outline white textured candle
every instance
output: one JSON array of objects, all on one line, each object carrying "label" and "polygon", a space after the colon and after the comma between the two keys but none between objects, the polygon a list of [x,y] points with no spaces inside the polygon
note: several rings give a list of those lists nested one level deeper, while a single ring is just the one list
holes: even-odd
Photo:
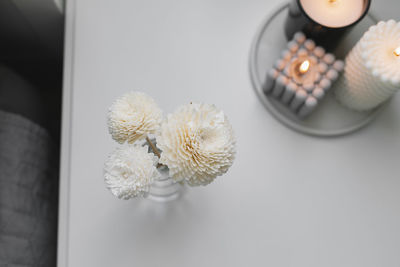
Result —
[{"label": "white textured candle", "polygon": [[350,25],[358,20],[362,15],[365,8],[364,0],[299,0],[304,10],[310,18],[311,18],[316,22],[324,26],[332,28],[337,28],[344,27]]},{"label": "white textured candle", "polygon": [[376,25],[371,27],[347,56],[344,74],[340,80],[343,85],[339,87],[335,92],[337,99],[344,105],[352,109],[361,111],[372,109],[387,100],[400,89],[400,57],[395,53],[400,46],[400,22],[396,23],[393,19],[387,22],[380,22]]}]

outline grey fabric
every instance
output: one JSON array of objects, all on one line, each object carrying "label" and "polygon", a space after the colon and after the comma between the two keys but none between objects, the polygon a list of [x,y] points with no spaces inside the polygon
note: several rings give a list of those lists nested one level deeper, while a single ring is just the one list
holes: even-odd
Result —
[{"label": "grey fabric", "polygon": [[56,265],[57,204],[58,187],[57,158],[56,151],[48,134],[43,128],[19,115],[0,111],[0,267],[23,266],[47,267]]}]

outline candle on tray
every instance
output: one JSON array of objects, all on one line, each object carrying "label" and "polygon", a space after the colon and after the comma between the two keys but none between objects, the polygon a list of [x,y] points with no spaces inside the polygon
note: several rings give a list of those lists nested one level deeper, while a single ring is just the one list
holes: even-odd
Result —
[{"label": "candle on tray", "polygon": [[376,107],[390,98],[400,89],[400,22],[395,23],[394,19],[387,22],[380,22],[376,25],[370,28],[347,56],[344,74],[340,80],[343,85],[334,92],[338,101],[349,108],[360,111],[372,109]]},{"label": "candle on tray", "polygon": [[338,42],[345,32],[360,21],[368,12],[370,4],[370,0],[292,0],[292,1],[289,7],[289,13],[285,25],[285,30],[288,40],[292,38],[293,34],[299,31],[303,31],[308,37],[316,41],[318,44],[330,49]]},{"label": "candle on tray", "polygon": [[343,70],[344,63],[336,59],[332,54],[326,53],[324,48],[317,46],[314,41],[307,39],[304,34],[299,32],[295,34],[294,39],[288,43],[288,47],[282,54],[280,59],[275,63],[273,68],[268,72],[264,86],[264,92],[278,98],[282,103],[286,105],[301,118],[304,118],[312,112],[325,95],[325,92],[330,89],[331,85],[338,77],[338,73]]},{"label": "candle on tray", "polygon": [[300,0],[301,5],[308,16],[322,25],[334,28],[338,28],[346,26],[351,24],[358,20],[361,16],[363,12],[364,6],[364,0]]}]

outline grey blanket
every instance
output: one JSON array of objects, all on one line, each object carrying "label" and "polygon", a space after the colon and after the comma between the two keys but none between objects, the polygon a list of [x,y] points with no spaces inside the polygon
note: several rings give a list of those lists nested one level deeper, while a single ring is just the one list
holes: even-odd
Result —
[{"label": "grey blanket", "polygon": [[17,266],[36,266],[40,267],[55,266],[56,260],[57,203],[58,190],[57,185],[57,156],[49,136],[44,129],[24,117],[14,114],[0,111],[0,267]]}]

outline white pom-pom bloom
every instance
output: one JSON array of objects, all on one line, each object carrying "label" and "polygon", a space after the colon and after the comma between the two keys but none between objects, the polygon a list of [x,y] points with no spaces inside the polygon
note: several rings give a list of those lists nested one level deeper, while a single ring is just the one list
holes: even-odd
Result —
[{"label": "white pom-pom bloom", "polygon": [[117,99],[112,105],[109,110],[108,117],[108,127],[113,139],[119,143],[125,143],[123,142],[133,143],[138,140],[144,138],[149,134],[156,134],[160,127],[162,120],[162,111],[151,97],[143,93],[137,92],[130,92]]},{"label": "white pom-pom bloom", "polygon": [[128,145],[116,149],[111,155],[110,155],[105,164],[104,169],[104,174],[106,186],[114,195],[121,199],[125,199],[126,200],[135,197],[142,197],[146,196],[154,180],[159,179],[160,175],[155,166],[158,160],[152,153],[148,153],[148,146]]},{"label": "white pom-pom bloom", "polygon": [[233,163],[235,155],[235,140],[232,128],[227,118],[221,110],[217,109],[214,105],[200,104],[189,104],[181,107],[174,113],[169,115],[166,121],[162,124],[160,134],[157,138],[157,145],[162,151],[160,163],[168,165],[171,177],[176,181],[186,181],[190,186],[206,185],[212,182],[216,177],[226,173],[229,168]]}]

